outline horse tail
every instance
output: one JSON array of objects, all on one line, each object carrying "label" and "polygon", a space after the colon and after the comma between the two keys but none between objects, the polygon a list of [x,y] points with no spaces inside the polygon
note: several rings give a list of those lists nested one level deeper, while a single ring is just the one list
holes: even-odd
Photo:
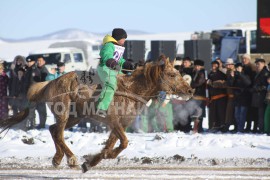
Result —
[{"label": "horse tail", "polygon": [[30,102],[39,102],[44,101],[46,97],[45,98],[44,93],[46,89],[46,87],[50,81],[44,81],[46,82],[42,82],[36,83],[31,86],[30,87],[27,93],[27,98],[29,101]]},{"label": "horse tail", "polygon": [[6,130],[11,128],[12,126],[17,124],[21,122],[28,116],[29,112],[29,107],[27,107],[27,108],[21,111],[16,115],[7,119],[0,120],[0,127],[2,130],[1,129],[0,134]]},{"label": "horse tail", "polygon": [[33,84],[29,89],[27,93],[28,102],[28,106],[23,110],[21,111],[16,115],[12,117],[6,119],[0,120],[0,128],[2,129],[0,132],[0,134],[6,130],[10,129],[13,126],[21,122],[25,119],[26,119],[29,114],[29,107],[31,102],[39,102],[44,100],[44,98],[42,95],[46,86],[49,82],[47,80],[46,82],[42,82]]}]

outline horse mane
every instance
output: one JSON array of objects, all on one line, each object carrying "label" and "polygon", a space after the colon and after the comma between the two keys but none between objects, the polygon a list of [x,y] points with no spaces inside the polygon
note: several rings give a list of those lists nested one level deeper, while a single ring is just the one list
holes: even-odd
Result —
[{"label": "horse mane", "polygon": [[139,67],[132,73],[132,77],[141,79],[143,78],[146,83],[151,85],[152,84],[157,84],[161,74],[165,68],[165,64],[161,65],[160,64],[151,62],[152,63],[147,63],[143,66]]}]

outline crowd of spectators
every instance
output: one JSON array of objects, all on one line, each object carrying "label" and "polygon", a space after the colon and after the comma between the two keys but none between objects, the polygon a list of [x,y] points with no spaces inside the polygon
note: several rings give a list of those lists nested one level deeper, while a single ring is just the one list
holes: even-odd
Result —
[{"label": "crowd of spectators", "polygon": [[[224,133],[228,132],[235,133],[266,133],[270,135],[270,80],[270,72],[269,74],[270,62],[267,67],[266,60],[259,58],[252,64],[250,55],[244,54],[241,58],[240,62],[235,63],[233,59],[229,58],[223,61],[219,58],[211,62],[211,69],[209,73],[204,68],[204,61],[198,59],[193,61],[188,57],[182,58],[177,58],[175,62],[175,69],[177,69],[183,77],[189,76],[191,88],[194,88],[195,92],[192,98],[188,101],[173,99],[171,101],[173,108],[173,118],[172,122],[174,126],[174,130],[178,130],[186,132],[208,132],[215,133],[219,132]],[[206,109],[208,109],[208,126],[202,127],[203,121],[206,116]]]}]

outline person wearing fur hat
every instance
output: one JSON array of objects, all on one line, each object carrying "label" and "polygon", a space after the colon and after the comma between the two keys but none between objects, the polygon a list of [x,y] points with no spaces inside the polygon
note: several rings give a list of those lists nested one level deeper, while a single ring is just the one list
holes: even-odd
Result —
[{"label": "person wearing fur hat", "polygon": [[194,69],[191,83],[191,87],[196,90],[195,91],[192,99],[201,111],[202,112],[200,116],[199,117],[193,116],[194,120],[194,124],[193,131],[196,132],[203,132],[202,122],[204,117],[205,117],[205,107],[207,99],[206,96],[206,82],[204,66],[204,61],[199,59],[198,59],[194,61]]},{"label": "person wearing fur hat", "polygon": [[12,107],[13,113],[13,115],[15,115],[25,108],[26,104],[25,105],[26,99],[27,90],[26,88],[25,73],[26,69],[22,67],[20,67],[17,71],[17,76],[13,77],[9,87],[9,102]]},{"label": "person wearing fur hat", "polygon": [[[242,63],[236,63],[235,66],[235,71],[231,71],[231,72],[227,78],[227,82],[229,87],[234,87],[232,88],[231,89],[233,94],[233,98],[234,102],[229,106],[234,107],[234,116],[236,123],[236,131],[239,132],[243,133],[244,131],[245,123],[246,121],[247,111],[249,103],[247,98],[249,91],[248,93],[248,88],[251,84],[251,80],[250,79],[243,71],[243,67]],[[227,104],[227,109],[230,108]],[[227,101],[230,101],[230,97],[229,100]]]},{"label": "person wearing fur hat", "polygon": [[[251,106],[251,100],[252,94],[251,92],[253,81],[256,75],[256,68],[255,64],[251,63],[251,58],[249,54],[245,54],[241,56],[241,61],[243,65],[243,73],[249,77],[249,78],[252,82],[250,86],[248,87],[249,91],[248,90],[247,95],[246,97],[248,105],[247,110],[247,114],[246,123],[245,132],[250,132],[251,130],[251,125],[255,118],[256,120],[256,113],[257,115],[256,108],[255,108]],[[253,129],[254,131],[254,127],[253,125]]]},{"label": "person wearing fur hat", "polygon": [[[9,104],[11,107],[13,111],[13,115],[15,115],[19,112],[18,105],[19,107],[16,97],[13,92],[17,92],[18,88],[17,85],[19,77],[20,79],[22,78],[20,77],[19,76],[19,72],[21,76],[22,72],[21,70],[20,72],[18,71],[22,68],[25,68],[26,64],[25,57],[24,57],[20,55],[16,55],[14,59],[12,65],[11,63],[10,71],[9,88]],[[24,81],[23,79],[22,81]]]},{"label": "person wearing fur hat", "polygon": [[98,100],[96,115],[105,118],[107,114],[107,111],[112,100],[113,99],[117,84],[117,76],[122,68],[131,70],[134,69],[134,65],[130,62],[126,61],[123,57],[124,52],[125,48],[123,47],[126,39],[127,38],[127,34],[125,30],[120,28],[116,28],[112,30],[112,35],[106,35],[103,40],[103,46],[100,52],[100,62],[97,68],[98,74],[102,82],[102,90]]},{"label": "person wearing fur hat", "polygon": [[266,106],[265,102],[265,98],[266,96],[268,83],[267,82],[267,78],[269,75],[270,74],[265,65],[265,60],[263,59],[256,59],[255,63],[256,65],[256,75],[253,81],[252,87],[251,89],[252,95],[252,99],[251,103],[252,107],[256,108],[257,111],[256,116],[254,120],[254,129],[253,129],[255,133],[263,133],[264,129],[264,115]]},{"label": "person wearing fur hat", "polygon": [[212,63],[211,61],[212,67],[210,74],[209,72],[207,84],[208,85],[210,101],[209,106],[209,126],[210,132],[216,132],[220,130],[224,127],[226,114],[227,96],[226,89],[224,86],[224,82],[226,82],[226,75],[218,69],[220,65],[218,61],[213,61]]}]

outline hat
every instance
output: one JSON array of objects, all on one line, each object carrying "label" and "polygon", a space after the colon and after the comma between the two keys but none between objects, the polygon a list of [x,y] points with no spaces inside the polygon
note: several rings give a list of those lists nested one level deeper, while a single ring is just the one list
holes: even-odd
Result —
[{"label": "hat", "polygon": [[249,54],[245,54],[241,57],[244,58],[251,59],[250,55]]},{"label": "hat", "polygon": [[175,60],[174,62],[174,66],[181,66],[182,64],[182,60]]},{"label": "hat", "polygon": [[234,65],[235,64],[233,59],[232,58],[228,58],[225,64],[226,65]]},{"label": "hat", "polygon": [[190,57],[185,57],[184,56],[183,61],[188,60],[186,61],[191,61]]},{"label": "hat", "polygon": [[119,40],[124,38],[125,40],[127,38],[127,34],[125,30],[120,28],[115,28],[115,30],[114,28],[112,32],[112,36],[115,40],[119,41]]},{"label": "hat", "polygon": [[256,58],[255,63],[262,62],[260,63],[265,63],[265,60],[261,58]]},{"label": "hat", "polygon": [[178,56],[174,59],[177,60],[181,60],[183,59],[179,56]]},{"label": "hat", "polygon": [[235,66],[235,68],[242,67],[243,67],[243,64],[241,63],[236,63]]},{"label": "hat", "polygon": [[218,64],[216,65],[220,66],[219,62],[215,60],[216,61],[212,61],[211,64],[213,65],[214,64]]},{"label": "hat", "polygon": [[58,62],[57,65],[57,67],[60,67],[65,66],[65,63],[63,62]]},{"label": "hat", "polygon": [[199,59],[198,59],[194,61],[194,67],[196,65],[200,66],[204,66],[204,61]]},{"label": "hat", "polygon": [[32,57],[28,56],[26,59],[27,62],[35,61],[36,60]]}]

